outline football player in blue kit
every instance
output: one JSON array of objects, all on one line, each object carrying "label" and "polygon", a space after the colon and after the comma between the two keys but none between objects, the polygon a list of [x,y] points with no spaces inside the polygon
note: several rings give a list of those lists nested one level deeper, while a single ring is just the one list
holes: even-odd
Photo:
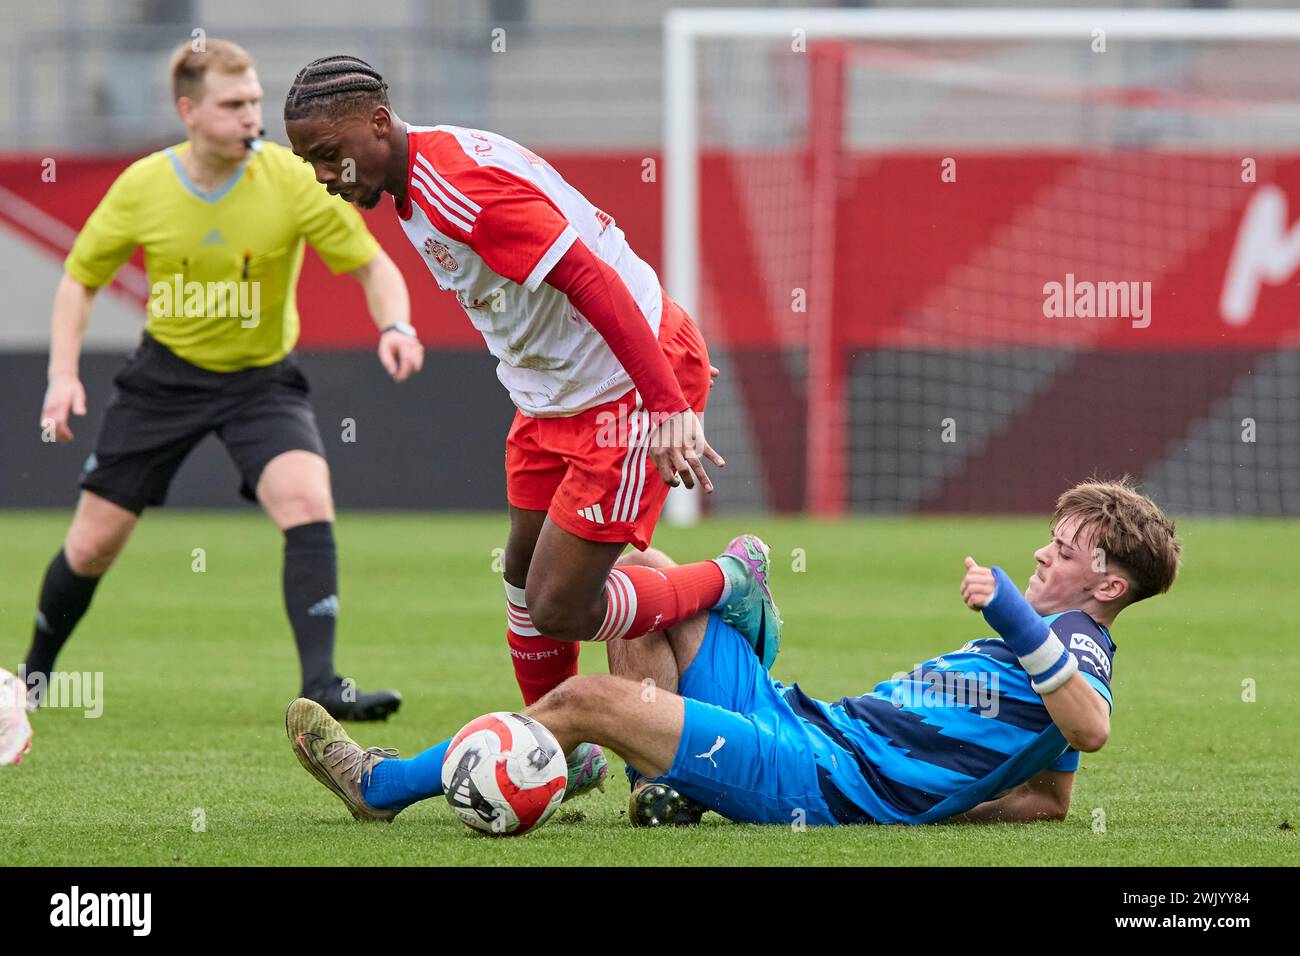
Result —
[{"label": "football player in blue kit", "polygon": [[[968,556],[960,594],[968,607],[981,613],[992,632],[878,684],[864,695],[825,702],[771,678],[781,622],[767,586],[768,548],[752,535],[736,539],[718,561],[743,561],[749,585],[731,589],[719,607],[665,631],[609,645],[611,674],[574,676],[524,712],[551,730],[564,748],[584,739],[611,748],[625,758],[632,783],[630,822],[645,826],[696,822],[707,809],[737,822],[827,824],[1064,819],[1080,752],[1097,752],[1108,740],[1112,704],[1113,622],[1123,608],[1169,590],[1177,574],[1181,548],[1172,521],[1128,480],[1081,482],[1059,496],[1049,542],[1035,552],[1036,569],[1023,595],[1000,568],[983,568]],[[301,763],[339,797],[358,820],[388,820],[415,801],[439,794],[446,741],[409,760],[357,745],[320,706],[302,698],[290,706],[286,725]],[[655,568],[673,564],[665,554],[651,549],[622,559]]]}]

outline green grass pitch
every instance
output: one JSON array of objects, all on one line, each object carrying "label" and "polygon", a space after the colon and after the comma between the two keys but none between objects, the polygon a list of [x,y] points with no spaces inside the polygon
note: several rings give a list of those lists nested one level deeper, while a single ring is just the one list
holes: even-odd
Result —
[{"label": "green grass pitch", "polygon": [[[711,815],[694,831],[638,831],[626,826],[626,784],[615,765],[607,792],[568,803],[539,832],[510,841],[477,836],[458,823],[440,798],[413,806],[389,826],[357,826],[338,801],[300,769],[283,734],[283,710],[297,690],[297,662],[280,598],[281,536],[258,514],[157,512],[145,519],[60,661],[63,670],[104,672],[103,715],[89,720],[76,710],[52,709],[36,714],[34,750],[20,767],[0,769],[0,860],[32,865],[898,864],[1039,865],[1045,864],[1214,865],[1292,864],[1300,857],[1300,773],[1295,736],[1300,720],[1300,595],[1284,568],[1300,550],[1300,521],[1184,520],[1185,568],[1171,595],[1132,608],[1118,620],[1113,735],[1104,751],[1083,757],[1068,821],[1028,825],[814,828],[740,826]],[[710,556],[742,529],[761,533],[774,549],[774,589],[787,623],[775,674],[825,699],[865,692],[880,679],[986,632],[956,594],[967,552],[1024,580],[1046,535],[1046,520],[977,518],[857,519],[840,523],[760,518],[713,520],[687,530],[663,527],[655,542],[679,560]],[[492,552],[505,541],[505,516],[350,514],[338,521],[341,568],[340,669],[366,687],[395,686],[406,695],[402,713],[384,725],[353,725],[360,743],[417,752],[479,714],[519,706],[504,637],[502,591]],[[0,663],[13,670],[26,647],[40,574],[60,542],[70,514],[0,512]],[[583,671],[604,670],[604,651],[590,646],[583,655]],[[196,548],[203,548],[206,571],[192,570]],[[1254,682],[1254,702],[1242,700],[1247,680]]]}]

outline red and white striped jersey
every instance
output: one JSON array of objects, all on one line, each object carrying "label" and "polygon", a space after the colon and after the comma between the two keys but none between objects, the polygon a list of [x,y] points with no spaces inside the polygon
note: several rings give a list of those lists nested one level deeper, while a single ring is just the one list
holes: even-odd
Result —
[{"label": "red and white striped jersey", "polygon": [[636,255],[611,217],[593,205],[535,153],[497,134],[452,126],[412,127],[407,127],[410,170],[406,204],[398,209],[404,230],[443,290],[453,291],[498,362],[498,376],[523,414],[538,417],[574,415],[631,389],[632,381],[603,338],[558,290],[544,283],[545,277],[577,238],[622,278],[654,334],[658,334],[662,310],[661,287],[653,269]]}]

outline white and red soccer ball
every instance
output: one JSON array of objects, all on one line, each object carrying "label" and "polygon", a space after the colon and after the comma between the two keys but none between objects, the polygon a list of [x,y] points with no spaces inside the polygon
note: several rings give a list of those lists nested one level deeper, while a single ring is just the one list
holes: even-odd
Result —
[{"label": "white and red soccer ball", "polygon": [[563,799],[567,781],[566,758],[556,738],[539,722],[519,713],[495,712],[480,717],[466,725],[453,737],[442,766],[442,781],[446,799],[458,817],[471,828],[492,835],[520,835],[545,823]]},{"label": "white and red soccer ball", "polygon": [[0,766],[19,764],[31,747],[32,729],[28,718],[26,688],[24,681],[0,667]]}]

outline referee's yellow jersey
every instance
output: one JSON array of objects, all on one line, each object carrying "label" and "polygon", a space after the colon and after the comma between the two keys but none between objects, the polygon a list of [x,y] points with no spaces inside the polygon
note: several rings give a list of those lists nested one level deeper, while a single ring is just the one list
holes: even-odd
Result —
[{"label": "referee's yellow jersey", "polygon": [[369,262],[380,249],[357,211],[316,183],[311,168],[283,146],[263,142],[223,187],[207,193],[193,185],[180,162],[188,142],[135,161],[118,177],[85,224],[64,264],[67,274],[84,285],[96,288],[107,284],[138,246],[142,246],[151,290],[146,325],[150,334],[180,357],[207,370],[227,372],[277,362],[293,349],[300,331],[295,292],[306,241],[311,243],[334,274],[351,271]]}]

